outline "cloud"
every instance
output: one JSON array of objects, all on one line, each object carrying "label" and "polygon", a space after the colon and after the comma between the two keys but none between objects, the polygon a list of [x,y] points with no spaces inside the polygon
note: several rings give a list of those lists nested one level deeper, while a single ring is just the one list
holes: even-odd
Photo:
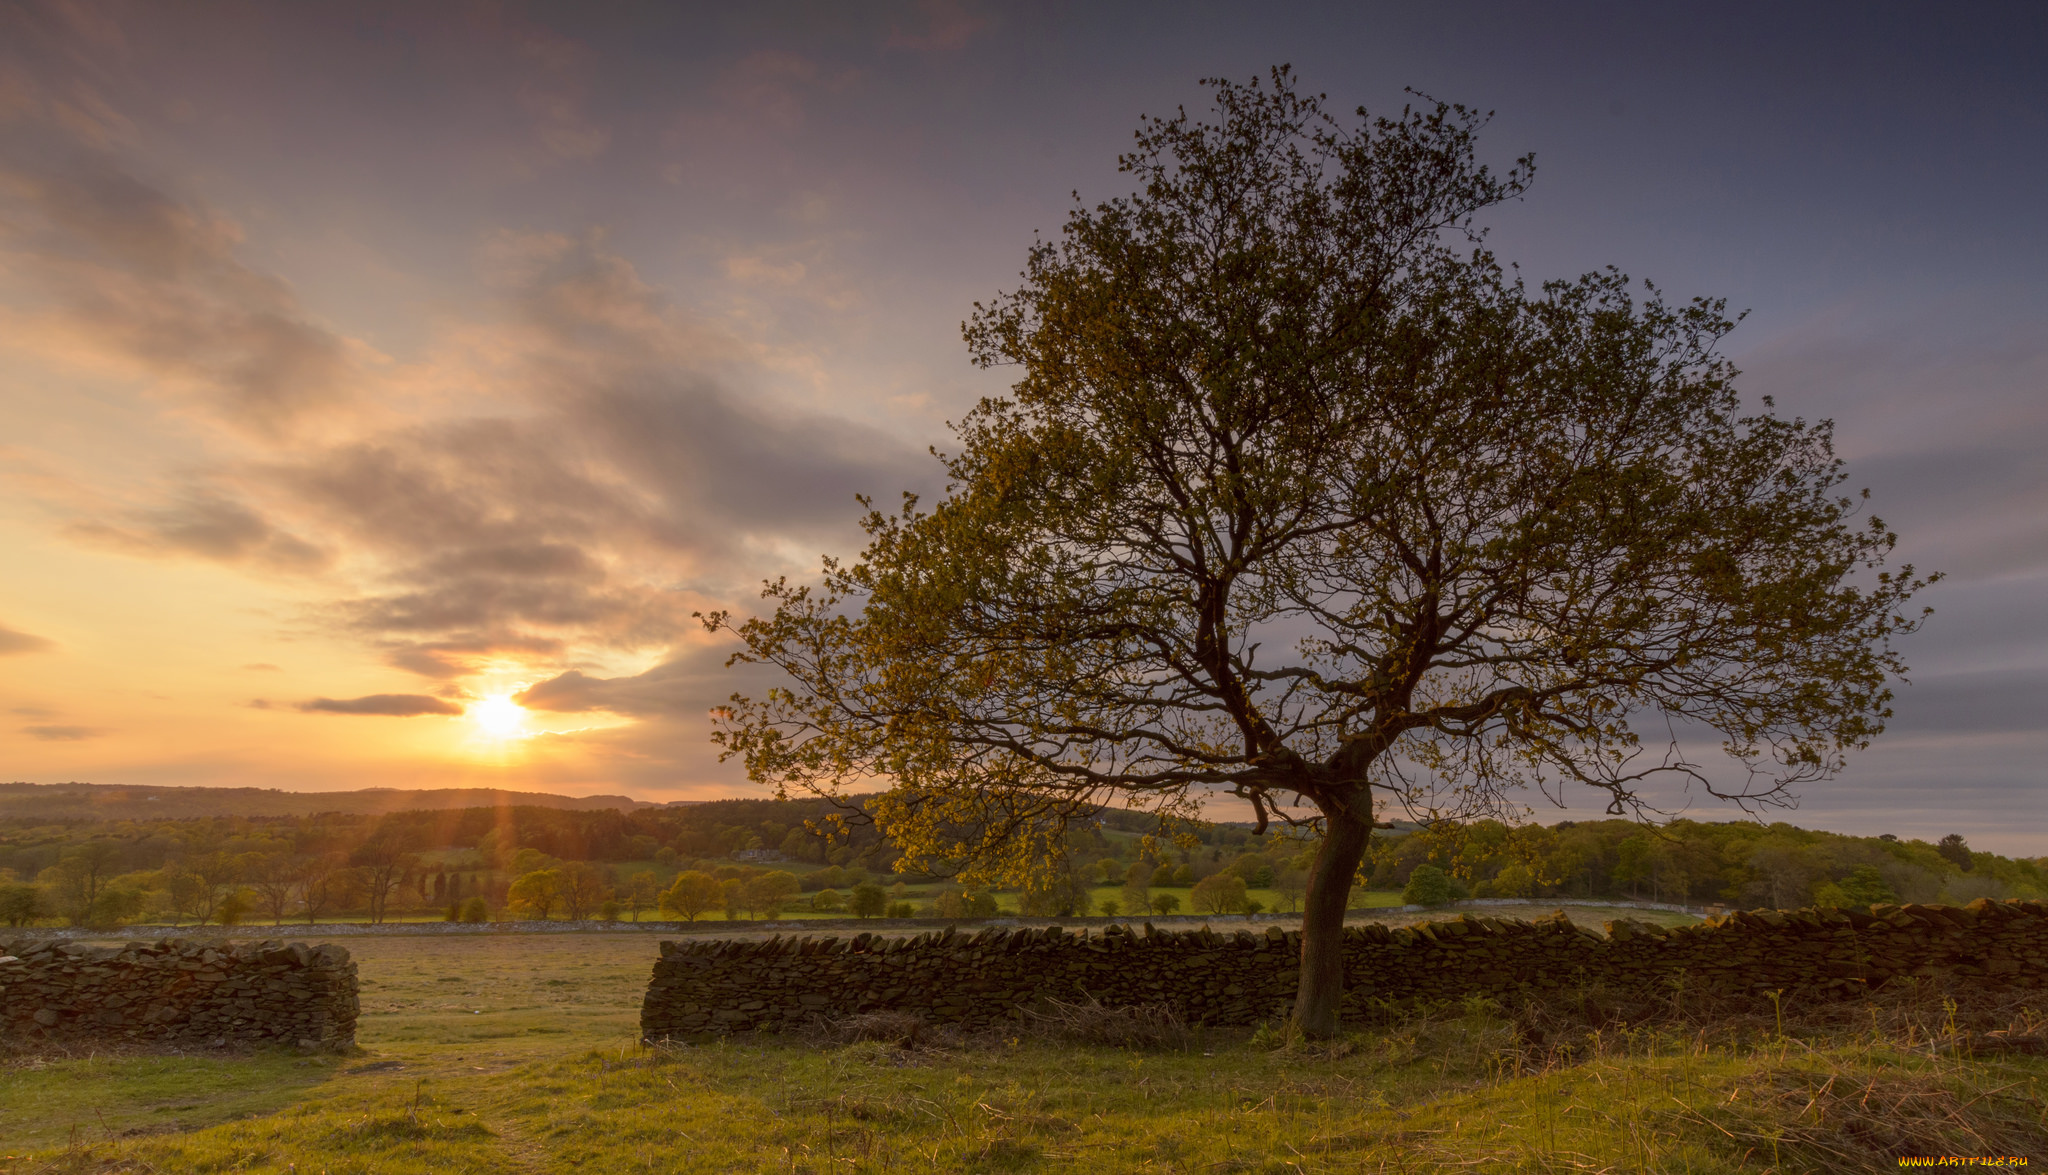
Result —
[{"label": "cloud", "polygon": [[703,718],[711,709],[726,702],[734,692],[756,692],[772,677],[772,671],[753,665],[726,666],[731,645],[694,645],[642,674],[604,678],[573,669],[535,685],[513,699],[528,709],[564,713],[604,711],[641,718]]},{"label": "cloud", "polygon": [[317,570],[330,562],[331,554],[275,526],[248,505],[209,487],[196,487],[179,492],[176,499],[168,505],[131,511],[117,521],[87,520],[69,524],[65,531],[76,540],[139,555],[185,554],[226,563],[241,563],[276,571],[301,572]]},{"label": "cloud", "polygon": [[3,321],[12,346],[63,366],[134,372],[158,391],[187,401],[218,423],[258,437],[284,438],[309,422],[349,406],[375,352],[316,323],[287,285],[242,264],[235,256],[242,230],[224,216],[193,203],[181,201],[124,170],[107,156],[71,154],[64,162],[0,172],[0,213],[18,222],[20,249],[0,259],[0,270],[39,290],[31,309],[8,311]]},{"label": "cloud", "polygon": [[297,705],[300,711],[358,715],[371,715],[404,717],[426,715],[460,715],[465,711],[451,702],[425,695],[407,694],[377,694],[350,699],[317,698]]},{"label": "cloud", "polygon": [[64,742],[85,740],[102,736],[109,732],[102,728],[71,725],[35,725],[22,728],[24,732],[34,738],[44,741]]},{"label": "cloud", "polygon": [[16,655],[47,651],[56,648],[55,643],[45,638],[0,626],[0,656]]}]

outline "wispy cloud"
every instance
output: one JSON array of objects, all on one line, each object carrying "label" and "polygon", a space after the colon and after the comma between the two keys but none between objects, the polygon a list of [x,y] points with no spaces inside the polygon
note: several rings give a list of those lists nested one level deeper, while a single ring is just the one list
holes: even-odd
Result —
[{"label": "wispy cloud", "polygon": [[54,642],[42,637],[0,626],[0,656],[16,655],[48,651],[56,647]]},{"label": "wispy cloud", "polygon": [[464,712],[461,706],[436,697],[412,694],[376,694],[350,699],[316,698],[299,704],[296,708],[303,712],[404,717],[431,715],[458,715]]},{"label": "wispy cloud", "polygon": [[51,742],[68,742],[81,741],[103,736],[110,732],[102,728],[77,725],[33,725],[22,728],[23,732],[37,740]]}]

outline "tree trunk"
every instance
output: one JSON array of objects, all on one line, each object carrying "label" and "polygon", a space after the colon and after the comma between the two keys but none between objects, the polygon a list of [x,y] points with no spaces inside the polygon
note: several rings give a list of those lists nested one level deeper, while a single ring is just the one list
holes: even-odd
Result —
[{"label": "tree trunk", "polygon": [[1343,924],[1354,876],[1368,846],[1372,828],[1370,795],[1362,790],[1355,796],[1321,803],[1327,832],[1311,868],[1303,911],[1300,980],[1292,1022],[1308,1037],[1320,1039],[1333,1037],[1338,1030],[1340,1004],[1344,989]]}]

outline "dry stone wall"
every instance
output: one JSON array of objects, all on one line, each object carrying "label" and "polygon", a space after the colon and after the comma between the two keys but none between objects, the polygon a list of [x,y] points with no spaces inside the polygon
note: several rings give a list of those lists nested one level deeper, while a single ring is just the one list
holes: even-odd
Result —
[{"label": "dry stone wall", "polygon": [[42,1042],[125,1042],[141,1044],[229,1044],[280,1042],[307,1048],[343,1048],[353,1043],[358,1006],[357,966],[342,947],[273,941],[240,944],[165,940],[108,947],[30,940],[0,943],[0,1041],[18,1044]]},{"label": "dry stone wall", "polygon": [[[643,1004],[642,1029],[648,1039],[752,1030],[787,1030],[860,1012],[897,1010],[968,1028],[1002,1027],[1043,999],[1098,1000],[1105,1005],[1169,1004],[1191,1024],[1248,1025],[1283,1014],[1291,1006],[1299,976],[1300,932],[1158,932],[1148,925],[1140,932],[1114,926],[1097,935],[1058,928],[931,933],[906,939],[807,937],[752,941],[664,942]],[[1605,936],[1577,926],[1561,914],[1530,921],[1470,916],[1398,929],[1367,925],[1344,931],[1348,1000],[1514,995],[1598,981],[1622,989],[1668,991],[1679,982],[1734,994],[1783,990],[1847,996],[1908,976],[1996,987],[2048,987],[2048,903],[1978,901],[1966,907],[1882,906],[1869,909],[1736,913],[1669,930],[1638,922],[1609,922]]]}]

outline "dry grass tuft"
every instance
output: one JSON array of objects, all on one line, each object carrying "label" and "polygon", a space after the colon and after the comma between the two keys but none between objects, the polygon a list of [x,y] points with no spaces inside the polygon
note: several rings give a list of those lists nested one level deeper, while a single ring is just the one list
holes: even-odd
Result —
[{"label": "dry grass tuft", "polygon": [[1896,1169],[1900,1155],[2033,1155],[2048,1150],[2048,1116],[2025,1080],[1970,1097],[1944,1074],[1933,1072],[1850,1073],[1841,1068],[1787,1065],[1758,1072],[1727,1101],[1661,1112],[1668,1121],[1710,1128],[1756,1159],[1786,1170],[1855,1171]]},{"label": "dry grass tuft", "polygon": [[824,1023],[822,1034],[827,1042],[840,1045],[867,1042],[875,1042],[906,1050],[952,1043],[949,1035],[937,1029],[921,1016],[913,1012],[885,1010],[851,1015]]},{"label": "dry grass tuft", "polygon": [[1186,1049],[1193,1038],[1187,1025],[1171,1006],[1161,1003],[1108,1008],[1093,998],[1084,1003],[1070,1003],[1048,998],[1043,1009],[1026,1012],[1038,1034],[1068,1043],[1139,1049]]}]

